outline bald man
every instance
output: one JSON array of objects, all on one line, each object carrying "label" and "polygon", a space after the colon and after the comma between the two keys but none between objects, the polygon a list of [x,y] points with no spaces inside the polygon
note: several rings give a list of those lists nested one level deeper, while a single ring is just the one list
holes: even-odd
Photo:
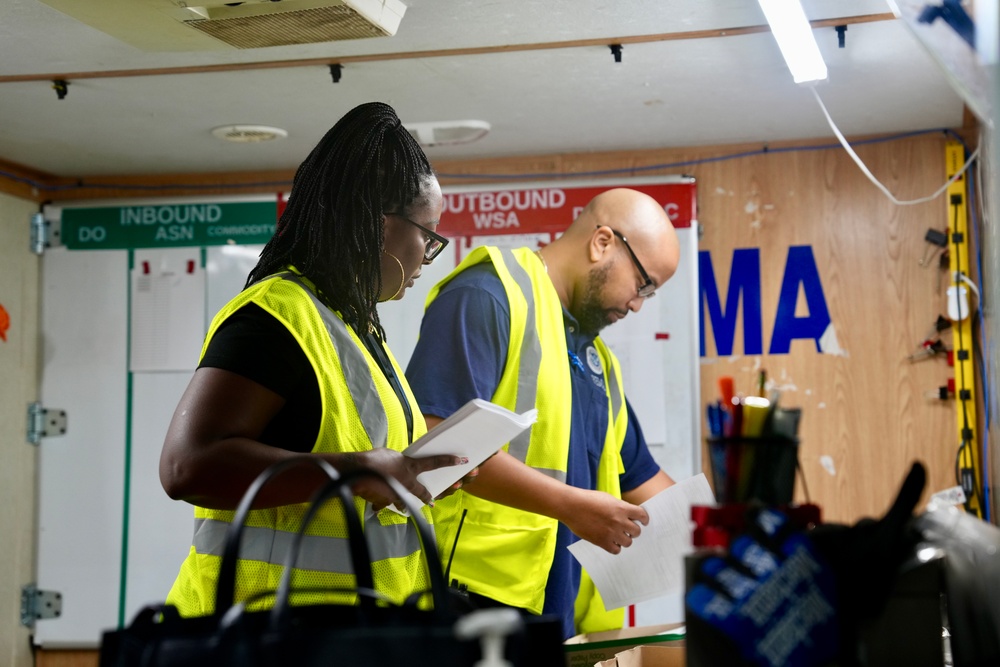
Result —
[{"label": "bald man", "polygon": [[565,635],[622,627],[623,611],[606,612],[589,579],[566,547],[581,538],[615,553],[629,546],[649,519],[640,504],[674,482],[652,459],[633,411],[625,398],[618,361],[597,334],[605,327],[636,311],[675,273],[680,256],[677,235],[663,208],[650,196],[631,189],[612,189],[595,196],[561,237],[539,250],[478,247],[448,276],[431,290],[417,345],[405,373],[430,429],[475,397],[488,400],[520,413],[537,407],[539,419],[533,427],[480,467],[477,481],[449,497],[437,501],[433,510],[440,551],[450,565],[449,578],[454,586],[467,591],[474,606],[511,606],[529,613],[558,615]]}]

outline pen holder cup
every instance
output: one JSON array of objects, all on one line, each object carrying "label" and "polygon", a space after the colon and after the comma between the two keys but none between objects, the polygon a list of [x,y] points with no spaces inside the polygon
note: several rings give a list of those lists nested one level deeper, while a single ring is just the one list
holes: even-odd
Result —
[{"label": "pen holder cup", "polygon": [[793,499],[796,472],[798,468],[798,439],[779,436],[761,437],[721,437],[708,439],[713,484],[716,500],[719,504],[757,502],[769,505],[790,504]]}]

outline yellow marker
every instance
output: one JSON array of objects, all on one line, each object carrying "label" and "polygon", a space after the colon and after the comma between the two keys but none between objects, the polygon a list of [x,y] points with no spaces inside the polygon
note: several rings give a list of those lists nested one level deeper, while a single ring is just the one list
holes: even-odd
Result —
[{"label": "yellow marker", "polygon": [[761,437],[766,419],[769,412],[770,403],[768,399],[749,395],[742,400],[742,418],[741,435],[744,439],[739,444],[741,451],[737,489],[738,502],[746,502],[749,498],[755,476],[760,473],[755,470],[756,449],[761,443],[751,439]]},{"label": "yellow marker", "polygon": [[742,435],[746,437],[760,437],[763,433],[764,424],[770,408],[770,401],[766,398],[755,396],[750,396],[743,399],[743,410]]}]

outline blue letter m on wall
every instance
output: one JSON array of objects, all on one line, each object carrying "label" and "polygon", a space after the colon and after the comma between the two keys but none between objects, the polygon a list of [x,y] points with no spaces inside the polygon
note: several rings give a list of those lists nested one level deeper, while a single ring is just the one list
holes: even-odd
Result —
[{"label": "blue letter m on wall", "polygon": [[711,322],[718,356],[730,356],[732,352],[741,294],[743,303],[744,354],[753,355],[762,353],[761,289],[759,249],[738,249],[734,251],[725,306],[721,303],[709,251],[699,251],[699,284],[700,300],[703,305],[700,321],[700,356],[705,357],[705,309]]}]

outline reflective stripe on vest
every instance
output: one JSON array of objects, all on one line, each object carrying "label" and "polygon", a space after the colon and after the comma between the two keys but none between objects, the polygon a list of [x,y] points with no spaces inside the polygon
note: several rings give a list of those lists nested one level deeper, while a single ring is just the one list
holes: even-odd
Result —
[{"label": "reflective stripe on vest", "polygon": [[[608,368],[605,374],[609,387],[609,391],[611,404],[611,415],[619,415],[623,407],[623,391],[619,383],[619,378],[612,368]],[[603,356],[610,359],[610,351],[601,350]],[[603,341],[600,341],[599,348],[604,346]]]},{"label": "reflective stripe on vest", "polygon": [[[531,325],[525,327],[519,358],[518,385],[516,404],[514,411],[520,414],[535,407],[535,398],[537,394],[537,370],[541,362],[541,346],[536,326]],[[535,323],[535,302],[532,283],[530,278],[509,248],[501,248],[500,252],[511,276],[524,295],[527,309],[526,322]],[[523,463],[526,461],[532,429],[528,429],[511,440],[507,452]],[[565,483],[566,475],[565,471],[537,469],[541,472]]]},{"label": "reflective stripe on vest", "polygon": [[[535,398],[537,394],[537,370],[541,362],[541,348],[537,327],[526,325],[519,358],[518,389],[515,412],[520,414],[535,407]],[[509,273],[522,292],[526,301],[527,310],[526,321],[532,324],[535,320],[535,303],[534,292],[530,277],[509,248],[501,248],[500,252]],[[617,374],[609,367],[605,373],[611,404],[611,415],[618,415],[623,405],[622,393]],[[531,429],[527,429],[510,441],[508,452],[524,464],[526,460],[531,434]],[[566,471],[541,468],[534,469],[565,484],[566,478]],[[610,358],[610,354],[604,346],[601,340],[594,343],[601,351],[604,358]]]},{"label": "reflective stripe on vest", "polygon": [[348,388],[373,447],[384,447],[387,438],[388,428],[387,417],[380,401],[368,400],[372,396],[378,396],[367,362],[351,337],[346,324],[321,302],[311,289],[296,274],[286,273],[279,276],[283,279],[298,284],[311,299],[333,341]]},{"label": "reflective stripe on vest", "polygon": [[[348,538],[316,535],[304,535],[295,564],[295,568],[328,573],[353,574],[350,556]],[[382,526],[373,512],[365,521],[365,534],[372,560],[377,561],[409,555],[420,549],[419,538],[406,524]],[[244,525],[238,558],[283,565],[296,533]],[[222,556],[227,535],[231,527],[230,523],[212,519],[196,519],[193,545],[199,554],[206,555]]]}]

